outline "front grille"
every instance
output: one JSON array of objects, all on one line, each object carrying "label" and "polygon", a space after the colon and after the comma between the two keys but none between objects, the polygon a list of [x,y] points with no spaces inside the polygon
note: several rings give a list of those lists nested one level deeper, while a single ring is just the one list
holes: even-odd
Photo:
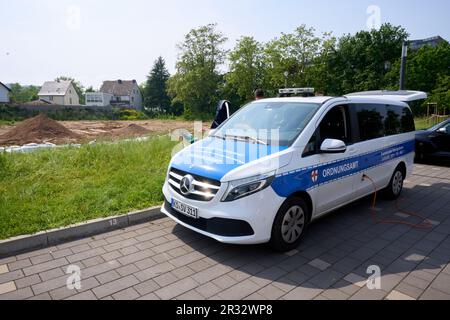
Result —
[{"label": "front grille", "polygon": [[169,202],[165,199],[164,207],[171,215],[175,217],[179,220],[197,229],[216,235],[230,237],[241,237],[254,235],[254,231],[248,222],[241,220],[230,219],[220,218],[213,218],[209,219],[201,218],[195,219],[182,214],[172,208]]},{"label": "front grille", "polygon": [[[169,172],[169,184],[172,189],[179,194],[188,199],[199,201],[211,201],[215,196],[219,190],[221,185],[220,181],[215,180],[203,177],[186,172],[173,168],[171,168]],[[183,195],[180,189],[180,185],[181,181],[186,175],[191,175],[194,179],[193,183],[194,189],[191,193],[187,195]]]}]

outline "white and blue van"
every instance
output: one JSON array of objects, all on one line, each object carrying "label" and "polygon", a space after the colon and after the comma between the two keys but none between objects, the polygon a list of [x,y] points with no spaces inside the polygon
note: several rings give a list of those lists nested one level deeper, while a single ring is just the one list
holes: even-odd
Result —
[{"label": "white and blue van", "polygon": [[374,185],[391,199],[397,198],[402,191],[404,179],[412,172],[415,148],[414,121],[408,102],[427,98],[425,93],[410,91],[374,91],[351,94],[341,97],[295,97],[263,99],[248,104],[230,117],[204,139],[195,143],[176,154],[171,160],[163,190],[165,201],[162,212],[183,226],[224,243],[253,244],[269,242],[276,250],[288,251],[297,247],[309,223],[327,213],[374,192]]}]

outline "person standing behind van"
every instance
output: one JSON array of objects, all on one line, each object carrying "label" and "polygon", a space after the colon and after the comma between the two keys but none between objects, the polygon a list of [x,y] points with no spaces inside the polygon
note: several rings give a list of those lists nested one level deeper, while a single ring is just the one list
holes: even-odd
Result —
[{"label": "person standing behind van", "polygon": [[255,100],[259,100],[264,99],[264,91],[261,89],[256,89],[255,92]]}]

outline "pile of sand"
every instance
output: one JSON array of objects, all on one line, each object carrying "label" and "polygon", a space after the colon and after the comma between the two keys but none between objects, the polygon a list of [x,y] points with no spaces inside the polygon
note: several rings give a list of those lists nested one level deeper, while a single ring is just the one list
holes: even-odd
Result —
[{"label": "pile of sand", "polygon": [[30,143],[40,143],[44,142],[63,143],[75,141],[81,138],[79,135],[68,129],[61,124],[54,120],[50,119],[45,114],[40,114],[33,118],[25,120],[9,131],[2,135],[0,135],[0,145],[22,145]]},{"label": "pile of sand", "polygon": [[120,135],[125,136],[140,136],[149,134],[151,131],[139,125],[135,124],[131,124],[126,127],[116,130],[115,132]]}]

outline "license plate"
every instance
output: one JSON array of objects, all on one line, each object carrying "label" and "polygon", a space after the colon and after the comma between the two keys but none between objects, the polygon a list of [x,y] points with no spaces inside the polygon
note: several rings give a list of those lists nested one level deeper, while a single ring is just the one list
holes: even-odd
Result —
[{"label": "license plate", "polygon": [[198,219],[198,209],[194,207],[188,205],[177,200],[173,199],[172,200],[171,205],[173,209],[189,217],[193,218]]}]

